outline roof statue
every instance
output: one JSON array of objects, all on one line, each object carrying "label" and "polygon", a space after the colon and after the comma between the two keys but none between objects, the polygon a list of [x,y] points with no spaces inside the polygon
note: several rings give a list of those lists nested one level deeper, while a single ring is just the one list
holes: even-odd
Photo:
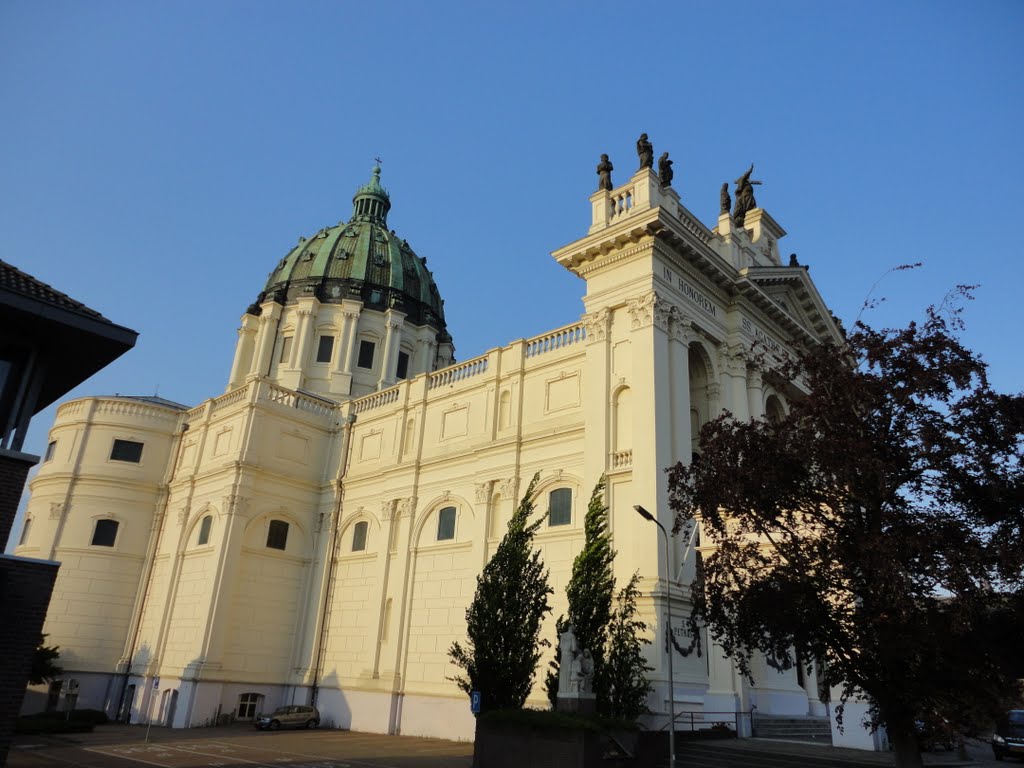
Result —
[{"label": "roof statue", "polygon": [[724,182],[721,187],[720,194],[720,214],[729,214],[732,203],[728,188],[728,182]]},{"label": "roof statue", "polygon": [[643,132],[637,141],[637,152],[640,162],[640,169],[653,167],[653,145],[648,139],[648,135]]},{"label": "roof statue", "polygon": [[666,150],[660,157],[658,163],[658,173],[662,187],[670,187],[674,174],[672,167],[673,161],[669,159],[669,154]]},{"label": "roof statue", "polygon": [[596,171],[599,177],[599,183],[598,190],[605,190],[609,191],[613,189],[611,177],[611,173],[614,169],[612,164],[609,159],[607,154],[602,154],[600,158],[600,162],[597,166]]},{"label": "roof statue", "polygon": [[754,196],[753,185],[760,185],[762,181],[751,180],[750,177],[754,167],[753,162],[749,169],[740,177],[735,182],[736,186],[735,193],[736,197],[735,206],[733,210],[733,217],[738,225],[743,225],[745,218],[745,214],[749,211],[757,207],[756,201]]}]

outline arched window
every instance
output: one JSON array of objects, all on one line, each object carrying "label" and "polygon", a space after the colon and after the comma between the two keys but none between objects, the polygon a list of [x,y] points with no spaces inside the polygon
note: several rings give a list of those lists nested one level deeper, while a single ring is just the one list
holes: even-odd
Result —
[{"label": "arched window", "polygon": [[202,520],[200,524],[197,540],[197,544],[200,546],[208,544],[212,525],[212,515],[206,515]]},{"label": "arched window", "polygon": [[113,547],[115,542],[119,525],[118,521],[111,519],[101,519],[96,521],[93,536],[91,542],[92,546],[98,546]]},{"label": "arched window", "polygon": [[571,489],[565,488],[559,488],[550,492],[549,497],[549,526],[569,525],[571,521],[572,493]]},{"label": "arched window", "polygon": [[367,521],[360,521],[355,524],[353,528],[353,534],[351,551],[356,552],[361,551],[365,551],[367,539],[368,525]]},{"label": "arched window", "polygon": [[456,511],[455,507],[445,507],[439,511],[438,518],[437,541],[451,540],[455,540]]},{"label": "arched window", "polygon": [[271,520],[269,524],[266,544],[267,548],[271,548],[283,551],[286,550],[288,533],[289,526],[287,522],[280,520]]},{"label": "arched window", "polygon": [[765,415],[767,420],[772,423],[779,423],[785,418],[785,410],[779,398],[775,395],[770,395],[767,401],[765,409]]}]

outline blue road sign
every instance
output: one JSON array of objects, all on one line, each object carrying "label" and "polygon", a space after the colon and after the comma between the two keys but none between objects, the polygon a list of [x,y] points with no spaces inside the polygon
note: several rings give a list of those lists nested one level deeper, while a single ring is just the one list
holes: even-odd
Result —
[{"label": "blue road sign", "polygon": [[471,713],[475,714],[479,714],[481,710],[481,693],[478,691],[472,691],[470,696],[471,708]]}]

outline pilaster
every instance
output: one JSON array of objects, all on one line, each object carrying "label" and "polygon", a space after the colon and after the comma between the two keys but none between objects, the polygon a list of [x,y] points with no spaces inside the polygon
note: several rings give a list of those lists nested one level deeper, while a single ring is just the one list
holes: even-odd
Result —
[{"label": "pilaster", "polygon": [[343,325],[340,335],[343,341],[336,359],[335,368],[331,383],[331,393],[345,395],[351,395],[352,376],[356,360],[357,350],[356,345],[359,315],[362,308],[362,302],[345,299],[342,303],[342,310]]},{"label": "pilaster", "polygon": [[242,317],[242,323],[238,330],[238,340],[226,391],[235,389],[243,385],[246,377],[251,371],[254,362],[256,339],[260,323],[260,318],[247,313]]},{"label": "pilaster", "polygon": [[277,302],[269,302],[263,305],[263,311],[259,318],[259,328],[256,343],[258,351],[254,358],[253,365],[248,373],[263,376],[268,376],[279,322],[283,309]]}]

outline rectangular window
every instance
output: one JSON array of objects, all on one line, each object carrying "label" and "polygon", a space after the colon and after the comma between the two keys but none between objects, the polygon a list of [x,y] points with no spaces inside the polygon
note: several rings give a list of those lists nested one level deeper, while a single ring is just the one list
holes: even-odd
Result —
[{"label": "rectangular window", "polygon": [[549,526],[568,525],[571,523],[571,509],[572,493],[570,489],[564,488],[552,490],[549,496]]},{"label": "rectangular window", "polygon": [[279,363],[283,364],[287,364],[289,361],[291,351],[292,337],[284,337],[282,340],[279,359]]},{"label": "rectangular window", "polygon": [[367,538],[368,522],[361,521],[355,524],[353,532],[352,551],[365,551]]},{"label": "rectangular window", "polygon": [[279,520],[271,520],[269,526],[266,544],[267,548],[271,548],[283,551],[286,550],[288,531],[289,526],[287,522]]},{"label": "rectangular window", "polygon": [[438,541],[449,540],[454,540],[455,536],[456,510],[454,507],[446,507],[439,511],[437,538]]},{"label": "rectangular window", "polygon": [[119,525],[118,521],[110,519],[101,519],[96,521],[94,532],[91,543],[94,546],[100,546],[113,547],[115,542]]},{"label": "rectangular window", "polygon": [[330,363],[332,356],[334,341],[334,336],[324,335],[319,337],[316,362],[321,363]]},{"label": "rectangular window", "polygon": [[407,379],[408,375],[409,356],[408,353],[399,351],[396,376],[398,380],[403,380]]},{"label": "rectangular window", "polygon": [[20,537],[19,539],[18,546],[23,546],[27,540],[30,527],[32,521],[31,518],[26,518],[24,522]]},{"label": "rectangular window", "polygon": [[360,343],[357,366],[361,368],[368,369],[372,369],[375,349],[375,343],[363,339]]},{"label": "rectangular window", "polygon": [[257,713],[257,709],[262,695],[257,693],[245,693],[240,695],[239,700],[238,713],[237,718],[243,720],[250,720],[254,718]]},{"label": "rectangular window", "polygon": [[143,448],[143,443],[134,441],[115,439],[110,456],[110,460],[138,463],[140,462]]},{"label": "rectangular window", "polygon": [[50,461],[53,457],[55,450],[56,445],[56,441],[50,441],[47,447],[44,458],[44,462]]}]

